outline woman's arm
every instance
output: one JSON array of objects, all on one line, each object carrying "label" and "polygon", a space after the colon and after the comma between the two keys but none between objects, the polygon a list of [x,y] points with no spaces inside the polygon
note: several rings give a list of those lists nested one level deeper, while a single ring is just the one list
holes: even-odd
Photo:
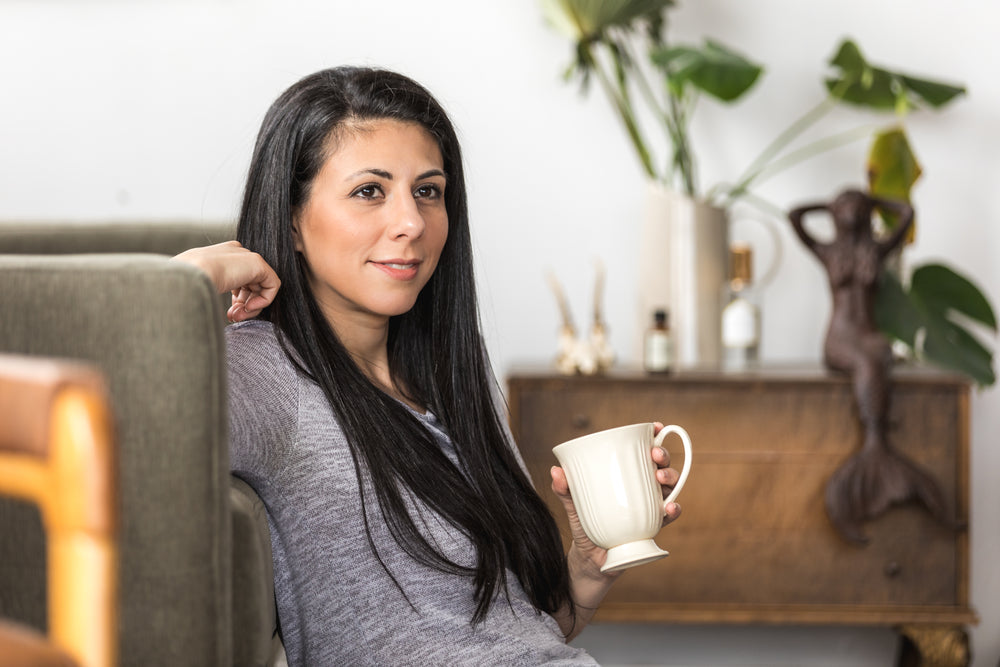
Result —
[{"label": "woman's arm", "polygon": [[[592,543],[583,530],[572,499],[563,469],[556,466],[551,469],[553,490],[564,506],[573,538],[573,542],[567,555],[573,611],[569,607],[559,610],[554,616],[566,638],[567,642],[577,636],[590,621],[611,586],[620,575],[622,571],[603,573],[599,570],[607,559],[607,551]],[[658,467],[657,478],[664,488],[664,498],[668,494],[679,479],[679,473],[671,468],[669,454],[662,448],[653,448],[652,457]],[[672,502],[665,506],[664,525],[678,518],[682,510],[678,503]],[[662,429],[662,424],[656,423],[656,430]]]},{"label": "woman's arm", "polygon": [[220,244],[190,249],[172,259],[193,265],[205,272],[220,293],[231,291],[233,298],[232,305],[226,314],[231,323],[256,317],[266,307],[272,303],[280,287],[280,281],[273,270],[260,255],[244,248],[236,241],[229,241]]}]

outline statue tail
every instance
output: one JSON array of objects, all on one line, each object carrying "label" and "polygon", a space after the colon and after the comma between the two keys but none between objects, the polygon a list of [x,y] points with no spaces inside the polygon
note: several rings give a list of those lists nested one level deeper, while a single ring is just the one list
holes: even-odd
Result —
[{"label": "statue tail", "polygon": [[876,518],[893,506],[910,502],[920,503],[936,519],[955,530],[962,527],[949,509],[938,484],[927,472],[888,446],[863,448],[845,462],[831,477],[826,486],[825,499],[827,513],[833,525],[846,540],[863,545],[869,541],[862,528],[863,522]]}]

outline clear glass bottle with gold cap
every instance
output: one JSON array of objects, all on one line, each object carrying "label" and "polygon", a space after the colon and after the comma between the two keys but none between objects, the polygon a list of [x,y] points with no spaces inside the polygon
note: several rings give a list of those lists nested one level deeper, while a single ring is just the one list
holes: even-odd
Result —
[{"label": "clear glass bottle with gold cap", "polygon": [[733,244],[730,249],[729,278],[722,301],[721,334],[723,350],[723,367],[728,370],[743,370],[756,366],[759,361],[759,352],[761,332],[761,313],[759,292],[753,285],[753,265],[752,249],[747,244]]}]

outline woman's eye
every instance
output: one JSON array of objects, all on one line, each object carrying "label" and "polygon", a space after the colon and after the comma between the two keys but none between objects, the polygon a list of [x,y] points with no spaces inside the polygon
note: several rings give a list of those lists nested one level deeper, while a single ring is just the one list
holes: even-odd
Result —
[{"label": "woman's eye", "polygon": [[436,199],[440,197],[442,193],[441,189],[439,186],[432,184],[425,184],[418,187],[415,192],[415,196],[419,198],[430,199]]},{"label": "woman's eye", "polygon": [[372,199],[378,197],[381,193],[381,187],[376,184],[366,184],[356,189],[352,194],[352,196],[359,197],[363,199]]}]

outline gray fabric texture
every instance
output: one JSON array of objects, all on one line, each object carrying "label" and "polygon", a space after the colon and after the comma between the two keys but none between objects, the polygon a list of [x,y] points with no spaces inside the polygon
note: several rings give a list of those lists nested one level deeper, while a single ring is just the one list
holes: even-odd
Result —
[{"label": "gray fabric texture", "polygon": [[[231,558],[224,344],[220,305],[206,276],[193,268],[155,255],[0,255],[0,351],[80,359],[94,362],[107,374],[119,437],[120,533],[120,664],[124,665],[230,665],[231,599]],[[45,585],[42,561],[32,573],[0,561],[0,614],[35,622],[44,616],[44,598],[10,599],[5,592]],[[0,504],[0,526],[5,552],[23,539],[37,544],[38,534],[13,538],[33,529],[16,508]],[[14,582],[22,577],[36,583]]]},{"label": "gray fabric texture", "polygon": [[[360,500],[361,491],[345,438],[319,386],[299,373],[282,350],[269,323],[252,321],[227,328],[229,366],[231,463],[234,473],[252,485],[264,502],[270,524],[279,621],[289,662],[293,667],[308,665],[505,665],[596,665],[588,655],[565,644],[555,620],[534,610],[513,574],[509,575],[511,601],[498,600],[482,624],[471,625],[474,606],[472,579],[442,573],[417,563],[396,545],[375,508],[368,509],[373,542],[410,601],[404,598],[375,558],[366,537]],[[411,511],[422,520],[426,536],[456,562],[472,565],[475,557],[470,543],[432,511],[411,498]],[[434,416],[414,413],[445,451],[453,456],[454,448]]]},{"label": "gray fabric texture", "polygon": [[0,254],[79,254],[102,253],[152,253],[172,256],[190,248],[218,243],[235,238],[235,224],[228,222],[131,222],[79,223],[52,221],[34,221],[30,222],[5,222],[0,225]]},{"label": "gray fabric texture", "polygon": [[[160,221],[155,223],[122,221],[77,223],[56,221],[8,222],[0,223],[0,254],[95,254],[118,253],[149,253],[173,256],[191,248],[214,244],[235,239],[235,224],[231,222]],[[217,296],[224,314],[231,302],[230,293]]]},{"label": "gray fabric texture", "polygon": [[272,641],[277,630],[276,609],[274,599],[272,559],[266,513],[263,502],[244,481],[230,476],[230,496],[232,511],[233,545],[232,579],[233,583],[232,664],[243,667],[266,666],[271,661]]}]

